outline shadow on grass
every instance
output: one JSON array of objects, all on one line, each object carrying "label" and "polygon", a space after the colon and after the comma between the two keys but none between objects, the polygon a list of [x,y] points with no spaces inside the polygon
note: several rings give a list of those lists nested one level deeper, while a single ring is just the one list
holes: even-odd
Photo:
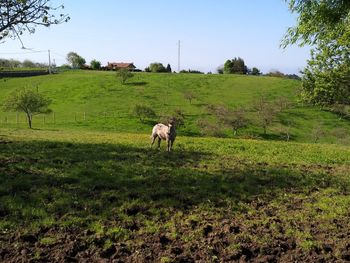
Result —
[{"label": "shadow on grass", "polygon": [[339,119],[339,120],[350,121],[350,115],[345,112],[339,112],[338,110],[338,112],[331,109],[322,109],[322,111],[327,112],[333,115]]},{"label": "shadow on grass", "polygon": [[262,133],[259,133],[258,136],[264,140],[280,141],[282,141],[282,138],[280,134],[276,134],[270,133],[267,132],[266,134]]},{"label": "shadow on grass", "polygon": [[137,82],[128,82],[123,85],[136,86],[144,86],[148,84],[149,83],[144,81],[141,81]]},{"label": "shadow on grass", "polygon": [[310,116],[304,112],[302,111],[298,111],[296,110],[300,108],[294,108],[293,111],[289,111],[284,113],[279,119],[280,121],[285,120],[283,121],[288,120],[298,119],[309,120],[310,118]]},{"label": "shadow on grass", "polygon": [[31,141],[33,142],[14,142],[0,146],[0,173],[2,182],[0,186],[0,218],[22,224],[38,220],[47,221],[47,217],[54,221],[63,220],[70,214],[82,220],[92,216],[106,218],[110,218],[123,211],[130,215],[150,210],[157,210],[173,208],[186,209],[203,204],[221,207],[248,201],[257,196],[271,198],[280,191],[303,191],[308,188],[323,187],[341,183],[337,177],[310,171],[305,176],[305,172],[292,167],[270,165],[265,163],[253,163],[235,159],[228,159],[208,153],[178,149],[171,153],[144,148],[140,148],[116,144],[80,144],[74,143]]}]

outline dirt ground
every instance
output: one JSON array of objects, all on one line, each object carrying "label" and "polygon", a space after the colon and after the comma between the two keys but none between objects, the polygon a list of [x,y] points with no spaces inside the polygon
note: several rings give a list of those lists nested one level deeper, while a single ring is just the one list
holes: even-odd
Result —
[{"label": "dirt ground", "polygon": [[[18,234],[4,235],[0,237],[1,244],[0,257],[0,262],[346,262],[350,261],[350,233],[349,222],[334,221],[335,231],[331,233],[320,231],[320,227],[316,224],[307,222],[299,227],[301,231],[306,230],[310,231],[318,238],[317,245],[306,248],[298,247],[296,238],[288,238],[285,232],[285,223],[276,218],[264,224],[248,225],[244,221],[233,218],[227,218],[220,221],[192,221],[178,229],[179,235],[173,238],[168,233],[146,234],[139,234],[137,222],[129,226],[133,234],[126,242],[117,242],[106,246],[104,235],[98,235],[87,230],[71,229],[42,229],[34,234]],[[44,244],[38,240],[45,236],[54,236],[58,238],[50,244]],[[182,237],[190,233],[196,233],[191,240],[184,240]],[[263,238],[265,242],[260,242]]]}]

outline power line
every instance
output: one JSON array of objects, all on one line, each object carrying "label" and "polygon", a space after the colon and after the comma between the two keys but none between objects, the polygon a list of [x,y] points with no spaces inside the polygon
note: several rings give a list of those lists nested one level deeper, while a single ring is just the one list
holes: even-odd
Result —
[{"label": "power line", "polygon": [[44,50],[46,51],[42,50],[40,50],[38,51],[18,52],[0,52],[0,54],[5,55],[23,55],[28,54],[39,53],[43,53],[48,51]]},{"label": "power line", "polygon": [[51,50],[51,53],[62,57],[65,58],[66,58],[66,56],[58,53]]}]

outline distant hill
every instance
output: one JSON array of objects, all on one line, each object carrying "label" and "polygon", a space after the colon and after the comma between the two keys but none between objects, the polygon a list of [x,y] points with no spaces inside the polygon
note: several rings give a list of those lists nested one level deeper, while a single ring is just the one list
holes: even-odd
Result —
[{"label": "distant hill", "polygon": [[[197,124],[199,119],[207,119],[214,124],[215,120],[206,109],[210,105],[223,105],[230,108],[245,107],[248,111],[248,116],[253,121],[237,135],[244,138],[258,138],[280,140],[284,139],[283,133],[287,130],[292,140],[302,142],[312,142],[316,132],[320,132],[320,142],[348,144],[349,140],[350,122],[339,118],[336,114],[313,107],[306,107],[298,103],[296,95],[301,82],[296,80],[278,78],[274,77],[256,76],[199,74],[136,73],[134,77],[128,80],[126,85],[122,85],[113,72],[82,71],[78,70],[58,74],[34,77],[4,79],[0,80],[1,95],[0,102],[1,104],[8,94],[19,88],[34,88],[45,94],[53,100],[51,107],[54,113],[47,116],[35,116],[34,121],[34,127],[52,129],[73,129],[141,133],[149,133],[153,124],[157,122],[159,118],[154,118],[141,123],[138,118],[132,115],[133,106],[140,104],[151,106],[159,116],[171,115],[176,109],[180,109],[185,115],[185,126],[179,129],[179,134],[191,136],[201,136],[200,129]],[[252,109],[252,105],[262,94],[272,101],[282,97],[287,98],[293,106],[279,114],[272,126],[267,128],[267,135],[263,134],[262,128],[257,126],[254,120],[255,114]],[[0,112],[0,127],[25,127],[25,118],[21,113],[17,118],[15,113]],[[189,90],[196,96],[191,103],[184,98],[184,93]],[[233,132],[226,129],[224,136],[233,138]]]}]

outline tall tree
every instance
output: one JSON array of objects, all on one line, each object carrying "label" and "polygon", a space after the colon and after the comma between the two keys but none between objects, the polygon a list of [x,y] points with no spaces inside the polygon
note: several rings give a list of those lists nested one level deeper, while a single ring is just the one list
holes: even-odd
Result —
[{"label": "tall tree", "polygon": [[313,104],[326,105],[337,103],[350,104],[350,1],[342,0],[310,0],[306,1],[298,0],[286,0],[291,11],[299,15],[296,26],[288,29],[282,41],[281,46],[285,48],[289,45],[298,43],[300,46],[307,45],[312,45],[311,56],[306,67],[303,72],[302,97],[304,100]]},{"label": "tall tree", "polygon": [[5,111],[14,111],[23,112],[26,114],[29,128],[32,128],[32,124],[33,116],[37,114],[45,114],[51,112],[51,111],[48,107],[51,102],[51,100],[47,98],[40,93],[29,90],[20,90],[22,91],[17,91],[11,94],[7,99],[3,107]]},{"label": "tall tree", "polygon": [[149,67],[150,72],[156,73],[159,72],[167,72],[167,71],[163,64],[162,63],[154,62],[155,63],[151,63]]},{"label": "tall tree", "polygon": [[229,74],[233,73],[232,70],[233,66],[233,62],[231,60],[227,60],[224,64],[224,66],[223,70],[225,74]]},{"label": "tall tree", "polygon": [[75,52],[69,52],[67,55],[67,60],[71,65],[74,68],[81,68],[86,62],[86,60]]},{"label": "tall tree", "polygon": [[231,60],[227,60],[224,65],[224,73],[227,74],[247,74],[248,70],[243,59],[239,57]]},{"label": "tall tree", "polygon": [[8,37],[15,38],[19,38],[26,31],[30,33],[34,33],[36,25],[45,26],[49,26],[55,24],[59,24],[63,22],[67,22],[70,18],[67,14],[57,13],[58,10],[61,10],[65,7],[62,5],[55,7],[51,6],[50,0],[2,0],[0,6],[0,41]]},{"label": "tall tree", "polygon": [[261,75],[261,73],[259,69],[255,67],[253,67],[251,73],[253,75]]},{"label": "tall tree", "polygon": [[101,62],[94,59],[94,61],[93,59],[90,63],[91,68],[95,70],[97,70],[101,68]]}]

